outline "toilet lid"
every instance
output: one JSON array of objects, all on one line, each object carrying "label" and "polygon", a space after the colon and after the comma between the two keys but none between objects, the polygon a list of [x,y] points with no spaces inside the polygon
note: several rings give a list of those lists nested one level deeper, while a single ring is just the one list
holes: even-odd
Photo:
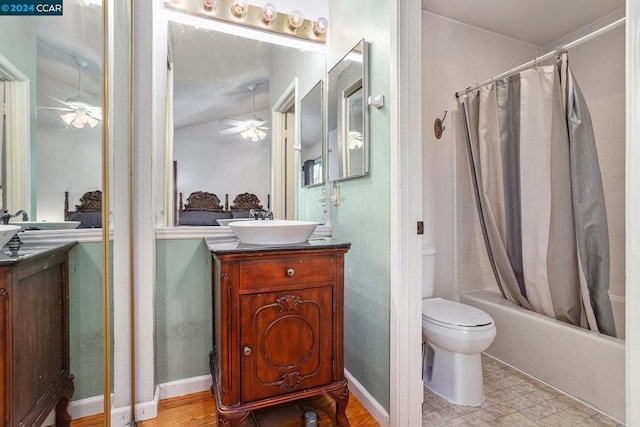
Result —
[{"label": "toilet lid", "polygon": [[493,319],[486,312],[471,306],[452,301],[447,300],[440,298],[427,299],[422,301],[423,314],[423,318],[432,320],[436,322],[457,326],[466,327],[481,327],[493,324]]}]

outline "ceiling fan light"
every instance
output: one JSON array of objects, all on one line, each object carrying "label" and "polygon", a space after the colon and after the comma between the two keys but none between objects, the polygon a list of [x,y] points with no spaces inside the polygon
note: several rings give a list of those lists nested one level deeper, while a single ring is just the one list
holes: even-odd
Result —
[{"label": "ceiling fan light", "polygon": [[74,120],[76,116],[75,112],[69,112],[64,114],[63,114],[59,117],[66,123],[64,124],[70,125]]},{"label": "ceiling fan light", "polygon": [[98,120],[93,117],[89,116],[87,116],[87,122],[91,128],[94,128],[99,122]]}]

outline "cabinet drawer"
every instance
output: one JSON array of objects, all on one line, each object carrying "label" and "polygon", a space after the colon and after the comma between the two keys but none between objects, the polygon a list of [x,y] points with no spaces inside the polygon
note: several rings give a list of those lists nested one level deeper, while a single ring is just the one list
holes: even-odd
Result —
[{"label": "cabinet drawer", "polygon": [[278,286],[296,285],[301,283],[322,282],[332,281],[335,270],[335,258],[332,256],[294,256],[292,257],[283,257],[276,259],[245,261],[240,264],[239,268],[240,288],[245,289],[251,289]]}]

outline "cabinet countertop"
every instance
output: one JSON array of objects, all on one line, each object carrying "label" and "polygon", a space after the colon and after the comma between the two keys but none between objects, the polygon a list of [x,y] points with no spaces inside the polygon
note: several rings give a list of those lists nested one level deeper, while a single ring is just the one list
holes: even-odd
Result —
[{"label": "cabinet countertop", "polygon": [[249,253],[270,252],[295,251],[306,250],[344,248],[347,249],[351,246],[350,242],[340,240],[332,238],[312,238],[305,242],[285,245],[265,245],[245,244],[238,241],[228,242],[222,242],[208,243],[209,250],[215,255],[225,255]]},{"label": "cabinet countertop", "polygon": [[8,250],[4,249],[0,251],[0,267],[9,267],[17,265],[21,263],[36,260],[58,252],[59,251],[67,251],[77,244],[77,241],[68,241],[70,242],[48,245],[31,245],[25,244],[19,249],[17,257],[12,257],[8,254]]}]

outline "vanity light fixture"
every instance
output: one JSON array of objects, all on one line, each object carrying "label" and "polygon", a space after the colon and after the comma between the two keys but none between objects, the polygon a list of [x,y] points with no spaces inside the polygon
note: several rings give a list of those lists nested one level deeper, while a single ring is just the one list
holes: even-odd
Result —
[{"label": "vanity light fixture", "polygon": [[248,0],[235,0],[232,4],[231,9],[232,14],[238,18],[242,17],[246,14],[249,9],[249,7]]},{"label": "vanity light fixture", "polygon": [[271,3],[266,3],[262,8],[262,18],[265,23],[269,24],[275,19],[277,15],[277,11],[275,6]]},{"label": "vanity light fixture", "polygon": [[318,35],[325,34],[327,30],[328,26],[328,21],[325,17],[320,17],[314,24],[313,30],[314,34]]},{"label": "vanity light fixture", "polygon": [[278,12],[274,3],[266,3],[261,6],[251,4],[251,0],[162,0],[165,9],[191,15],[199,18],[210,19],[248,27],[318,43],[326,43],[328,23],[327,18],[319,18],[315,21],[304,18],[302,12],[296,10],[288,14]]},{"label": "vanity light fixture", "polygon": [[296,31],[303,24],[304,20],[303,13],[298,10],[294,10],[289,16],[289,20],[288,18],[290,28],[294,31]]}]

